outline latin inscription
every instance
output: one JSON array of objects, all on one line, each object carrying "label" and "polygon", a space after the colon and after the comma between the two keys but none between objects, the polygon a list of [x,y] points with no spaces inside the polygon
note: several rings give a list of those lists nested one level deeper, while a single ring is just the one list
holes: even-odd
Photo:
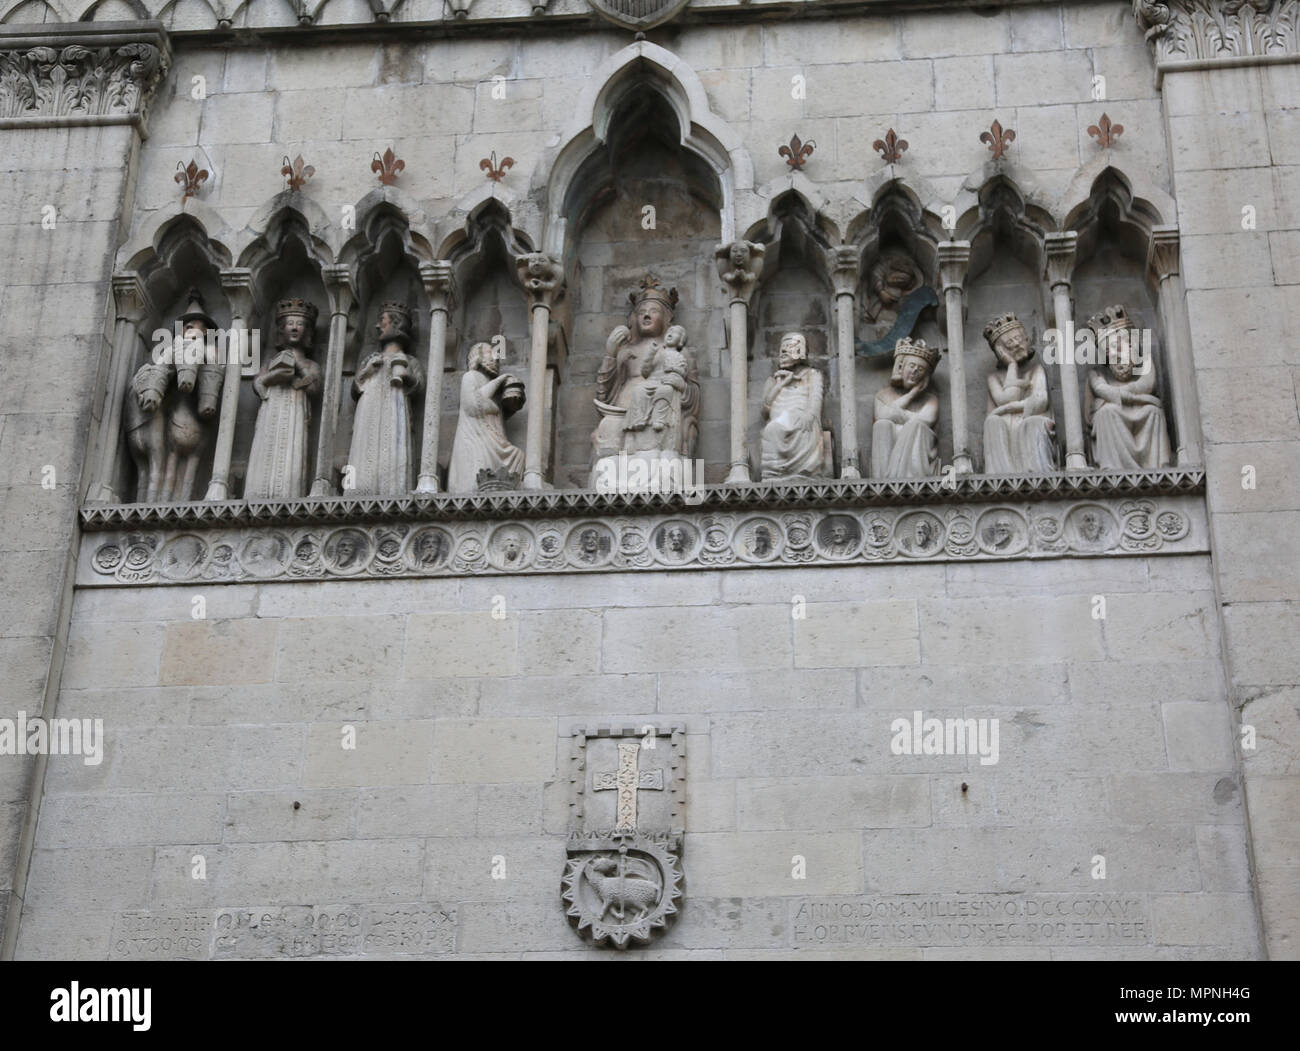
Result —
[{"label": "latin inscription", "polygon": [[200,960],[208,958],[212,934],[212,916],[210,912],[185,910],[176,912],[122,912],[115,916],[110,945],[110,958],[124,960]]},{"label": "latin inscription", "polygon": [[1042,894],[1035,895],[911,896],[800,899],[790,904],[790,931],[793,945],[955,946],[1040,945],[1086,946],[1099,945],[1144,945],[1150,942],[1151,930],[1146,901],[1138,896]]}]

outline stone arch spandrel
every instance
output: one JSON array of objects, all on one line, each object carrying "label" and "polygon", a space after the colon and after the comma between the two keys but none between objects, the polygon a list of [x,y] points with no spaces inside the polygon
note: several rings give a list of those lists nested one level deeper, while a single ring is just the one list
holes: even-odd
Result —
[{"label": "stone arch spandrel", "polygon": [[75,21],[75,17],[68,12],[58,0],[52,3],[45,0],[11,0],[0,7],[0,24],[11,25],[37,25]]},{"label": "stone arch spandrel", "polygon": [[230,266],[239,249],[239,234],[229,226],[219,212],[197,199],[189,198],[171,208],[157,210],[141,218],[117,253],[117,270],[139,270],[157,254],[170,228],[179,223],[193,222],[212,247],[214,256],[222,267]]}]

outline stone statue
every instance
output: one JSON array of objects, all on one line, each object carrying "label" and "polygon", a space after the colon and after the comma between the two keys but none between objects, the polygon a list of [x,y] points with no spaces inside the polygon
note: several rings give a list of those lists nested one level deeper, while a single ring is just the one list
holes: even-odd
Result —
[{"label": "stone statue", "polygon": [[124,416],[128,447],[136,469],[136,502],[158,502],[161,497],[164,467],[167,454],[166,415],[161,410],[170,383],[173,367],[168,364],[149,361],[139,367],[134,374],[127,392],[124,407]]},{"label": "stone statue", "polygon": [[867,283],[869,294],[862,310],[863,321],[873,326],[879,335],[887,332],[897,317],[904,299],[923,284],[924,277],[917,263],[906,253],[896,250],[883,253],[868,272]]},{"label": "stone statue", "polygon": [[929,381],[938,359],[938,351],[927,346],[923,340],[904,337],[896,342],[891,383],[879,391],[875,398],[872,437],[872,478],[913,478],[933,476],[939,472],[936,431],[939,415],[939,397],[929,387]]},{"label": "stone statue", "polygon": [[479,488],[480,473],[486,472],[489,480],[504,472],[517,488],[524,469],[524,452],[507,441],[503,421],[522,407],[525,401],[523,387],[511,374],[500,372],[506,350],[503,343],[480,343],[471,346],[465,374],[462,378],[459,414],[449,467],[448,488],[449,492],[476,492]]},{"label": "stone statue", "polygon": [[318,310],[316,306],[301,299],[288,299],[276,306],[276,353],[255,378],[253,386],[261,401],[256,421],[244,492],[245,500],[295,499],[306,495],[309,481],[308,428],[311,417],[310,398],[321,392],[322,380],[320,367],[306,355],[311,347]]},{"label": "stone statue", "polygon": [[1090,319],[1088,325],[1095,333],[1097,349],[1107,363],[1106,371],[1095,369],[1090,372],[1085,399],[1085,418],[1091,426],[1092,457],[1099,468],[1110,470],[1147,470],[1167,467],[1172,463],[1171,447],[1161,399],[1154,394],[1156,375],[1154,359],[1148,354],[1143,358],[1139,352],[1139,332],[1122,305],[1114,305]]},{"label": "stone statue", "polygon": [[624,453],[651,459],[676,460],[693,456],[698,433],[699,385],[693,356],[686,347],[686,333],[679,325],[670,327],[677,300],[677,289],[665,290],[657,279],[649,276],[642,280],[640,291],[629,296],[632,309],[628,319],[636,334],[626,325],[617,326],[606,341],[606,353],[598,372],[595,404],[602,417],[593,434],[593,487],[597,471],[595,466],[602,458]]},{"label": "stone statue", "polygon": [[352,396],[357,400],[348,462],[353,471],[351,492],[359,495],[404,496],[412,489],[412,448],[410,397],[422,388],[424,379],[420,363],[406,352],[412,339],[410,314],[404,303],[386,302],[381,305],[377,327],[379,349],[365,357],[357,369],[352,384]]},{"label": "stone statue", "polygon": [[1023,324],[1013,313],[1006,313],[989,322],[982,333],[1002,367],[988,376],[989,395],[983,442],[985,474],[1041,474],[1057,471],[1053,416],[1049,398],[1046,373],[1041,363],[1033,360],[1033,350]]},{"label": "stone statue", "polygon": [[[128,444],[137,468],[137,502],[190,502],[202,448],[208,436],[200,420],[212,419],[217,410],[223,366],[205,361],[207,333],[218,325],[204,310],[198,291],[191,290],[186,311],[179,319],[182,326],[182,340],[172,345],[169,359],[160,362],[152,361],[140,367],[133,378],[126,402]],[[199,409],[196,416],[194,403],[196,395]]]},{"label": "stone statue", "polygon": [[793,332],[782,336],[777,368],[767,382],[763,393],[762,414],[766,421],[761,438],[761,477],[764,481],[819,476],[823,474],[826,450],[822,414],[825,381],[823,374],[808,364],[806,339],[801,333]]}]

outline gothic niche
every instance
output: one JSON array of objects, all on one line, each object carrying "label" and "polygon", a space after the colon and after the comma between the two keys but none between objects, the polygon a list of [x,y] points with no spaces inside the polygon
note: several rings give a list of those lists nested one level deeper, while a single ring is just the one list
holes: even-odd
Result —
[{"label": "gothic niche", "polygon": [[235,452],[231,475],[243,478],[242,496],[249,501],[300,499],[310,493],[317,456],[321,397],[325,375],[321,364],[328,346],[329,299],[321,275],[321,266],[302,217],[290,212],[279,215],[269,231],[250,250],[254,293],[263,293],[253,308],[261,310],[260,361],[256,376],[241,388],[235,434]]},{"label": "gothic niche", "polygon": [[621,452],[705,460],[709,481],[721,481],[729,454],[728,390],[719,368],[725,339],[713,256],[718,240],[722,194],[717,176],[703,158],[684,146],[681,127],[657,80],[647,74],[630,76],[614,88],[613,112],[606,141],[585,160],[567,187],[562,207],[570,240],[565,249],[574,338],[560,398],[554,477],[557,485],[591,485],[597,460]]},{"label": "gothic niche", "polygon": [[760,283],[750,306],[756,314],[748,401],[751,406],[747,446],[750,452],[752,477],[765,482],[829,478],[835,476],[833,432],[828,421],[838,416],[838,362],[834,348],[833,290],[827,267],[833,239],[819,226],[806,201],[790,192],[774,202]]},{"label": "gothic niche", "polygon": [[1170,409],[1172,378],[1165,346],[1169,338],[1155,283],[1159,277],[1147,268],[1153,229],[1162,220],[1153,207],[1135,197],[1115,170],[1109,169],[1093,184],[1088,200],[1066,220],[1078,231],[1077,266],[1072,274],[1076,300],[1076,345],[1088,352],[1089,342],[1078,343],[1079,335],[1091,335],[1092,358],[1080,362],[1078,379],[1083,405],[1083,439],[1090,466],[1105,470],[1153,470],[1172,466],[1189,436],[1178,434]]},{"label": "gothic niche", "polygon": [[[364,239],[355,245],[358,299],[365,305],[358,316],[365,319],[354,345],[343,355],[337,430],[332,447],[335,463],[344,455],[339,471],[340,489],[345,495],[403,497],[414,490],[419,463],[426,378],[425,358],[430,318],[418,268],[419,258],[433,255],[429,246],[410,231],[403,217],[387,206],[374,213],[364,225]],[[353,252],[343,252],[345,262]]]},{"label": "gothic niche", "polygon": [[1010,182],[1000,176],[981,190],[978,212],[970,229],[959,226],[960,236],[972,242],[965,278],[964,369],[965,373],[966,447],[978,472],[986,474],[1037,474],[1060,469],[1064,414],[1058,365],[1045,363],[1040,352],[1052,317],[1045,280],[1044,235],[1053,227],[1050,217],[1028,203]]},{"label": "gothic niche", "polygon": [[[564,342],[558,324],[553,322],[548,337],[547,389],[539,393],[527,390],[531,337],[528,304],[518,278],[515,260],[531,252],[531,247],[510,224],[509,216],[497,202],[491,200],[468,220],[464,233],[450,253],[459,292],[456,324],[448,336],[447,368],[451,370],[443,389],[441,449],[447,450],[447,492],[458,493],[519,489],[524,469],[527,417],[533,411],[546,412],[553,403]],[[555,438],[548,427],[544,432],[544,447],[553,448]],[[548,412],[548,421],[553,429],[553,412]]]},{"label": "gothic niche", "polygon": [[120,398],[121,456],[103,474],[114,479],[110,494],[140,503],[176,503],[202,499],[211,472],[213,447],[222,390],[226,326],[214,314],[226,315],[218,271],[224,260],[191,220],[181,220],[166,231],[153,258],[133,261],[131,268],[141,272],[148,301],[162,310],[141,320],[120,391],[110,391],[110,398]]}]

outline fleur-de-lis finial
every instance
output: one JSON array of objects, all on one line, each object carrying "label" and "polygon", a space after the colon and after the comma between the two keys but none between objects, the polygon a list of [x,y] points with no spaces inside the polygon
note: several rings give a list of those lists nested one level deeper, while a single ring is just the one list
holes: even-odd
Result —
[{"label": "fleur-de-lis finial", "polygon": [[300,153],[291,163],[286,155],[283,159],[283,165],[280,174],[287,178],[287,188],[291,191],[298,191],[304,186],[307,180],[315,174],[315,168],[309,165],[304,165],[303,157]]},{"label": "fleur-de-lis finial", "polygon": [[895,164],[900,160],[901,154],[908,149],[908,142],[897,138],[894,128],[889,128],[884,138],[875,140],[872,148],[881,153],[887,164]]},{"label": "fleur-de-lis finial", "polygon": [[514,166],[514,159],[506,155],[498,165],[495,153],[493,150],[489,158],[485,158],[480,161],[480,168],[486,172],[486,176],[490,181],[500,182],[504,177],[506,170]]},{"label": "fleur-de-lis finial", "polygon": [[176,173],[173,180],[183,187],[182,201],[191,198],[198,198],[201,184],[209,178],[209,172],[205,169],[200,169],[192,158],[187,166],[178,161]]},{"label": "fleur-de-lis finial", "polygon": [[1089,126],[1087,130],[1089,135],[1096,138],[1103,149],[1109,149],[1123,132],[1123,124],[1112,124],[1107,114],[1103,112],[1097,124]]},{"label": "fleur-de-lis finial", "polygon": [[815,144],[811,139],[804,144],[797,134],[792,136],[789,144],[780,146],[778,150],[778,155],[784,157],[788,166],[793,170],[798,170],[802,168],[807,158],[814,152]]},{"label": "fleur-de-lis finial", "polygon": [[371,165],[371,170],[377,173],[381,184],[386,186],[395,185],[398,173],[405,169],[405,162],[397,157],[390,146],[381,157],[377,151],[374,155]]},{"label": "fleur-de-lis finial", "polygon": [[1015,131],[1011,129],[1003,129],[999,121],[995,119],[992,124],[990,130],[981,133],[980,142],[987,144],[995,160],[1001,158],[1005,153],[1008,146],[1016,137]]}]

